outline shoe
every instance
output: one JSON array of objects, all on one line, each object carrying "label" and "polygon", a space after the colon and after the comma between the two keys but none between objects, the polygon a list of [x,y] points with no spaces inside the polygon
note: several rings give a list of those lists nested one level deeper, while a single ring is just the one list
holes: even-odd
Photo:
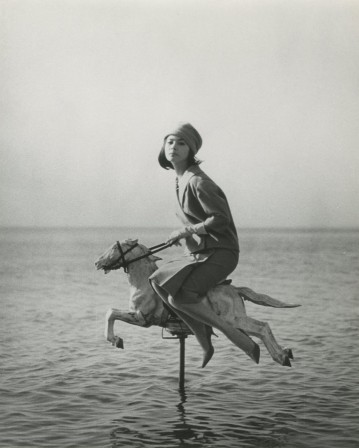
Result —
[{"label": "shoe", "polygon": [[204,368],[206,366],[213,356],[214,352],[214,348],[212,345],[211,348],[204,354],[203,359],[202,368]]},{"label": "shoe", "polygon": [[253,350],[250,354],[249,352],[248,354],[251,358],[256,364],[259,364],[260,356],[260,348],[258,344],[254,343],[255,345]]},{"label": "shoe", "polygon": [[210,349],[206,352],[205,352],[203,357],[202,368],[204,368],[208,363],[213,356],[214,352],[214,348],[211,341],[211,336],[215,334],[214,333],[212,327],[208,325],[205,325],[205,330],[208,342],[208,344],[210,347]]}]

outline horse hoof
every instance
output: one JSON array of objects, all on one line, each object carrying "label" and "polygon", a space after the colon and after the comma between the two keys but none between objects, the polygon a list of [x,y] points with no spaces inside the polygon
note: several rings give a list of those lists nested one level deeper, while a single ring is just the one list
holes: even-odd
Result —
[{"label": "horse hoof", "polygon": [[213,356],[214,352],[214,350],[213,345],[204,355],[203,359],[202,368],[204,368],[206,366]]},{"label": "horse hoof", "polygon": [[291,366],[291,364],[288,356],[286,355],[282,364],[284,366],[292,367]]},{"label": "horse hoof", "polygon": [[123,339],[119,337],[116,337],[115,340],[115,346],[118,348],[124,349]]}]

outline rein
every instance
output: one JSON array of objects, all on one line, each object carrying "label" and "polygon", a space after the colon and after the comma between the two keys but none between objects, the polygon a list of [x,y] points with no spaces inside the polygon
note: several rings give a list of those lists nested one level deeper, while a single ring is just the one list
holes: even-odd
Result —
[{"label": "rein", "polygon": [[113,270],[120,269],[122,266],[126,274],[128,270],[129,265],[135,262],[148,257],[173,245],[173,243],[161,243],[151,247],[148,250],[148,252],[140,256],[134,258],[130,260],[126,260],[125,255],[132,251],[136,247],[138,246],[138,243],[136,242],[125,251],[124,252],[119,241],[116,241],[117,246],[120,253],[120,259],[111,265],[105,268],[107,270]]}]

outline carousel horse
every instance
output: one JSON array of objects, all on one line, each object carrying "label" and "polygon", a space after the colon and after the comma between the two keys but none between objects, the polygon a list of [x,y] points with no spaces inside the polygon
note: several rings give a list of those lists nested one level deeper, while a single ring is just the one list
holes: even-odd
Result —
[{"label": "carousel horse", "polygon": [[[166,244],[159,245],[149,249],[135,240],[129,239],[120,243],[116,241],[95,263],[96,269],[103,270],[105,274],[113,270],[123,268],[127,275],[130,288],[129,311],[123,311],[116,309],[110,309],[106,314],[105,337],[113,345],[119,348],[123,348],[123,340],[114,334],[114,321],[119,320],[134,325],[145,327],[156,325],[164,328],[171,317],[171,312],[161,299],[152,288],[148,279],[157,268],[156,261],[161,260],[153,254],[162,249],[152,250]],[[291,308],[299,306],[285,303],[264,294],[259,294],[246,287],[237,287],[232,285],[227,281],[211,289],[207,294],[203,302],[213,310],[222,320],[246,333],[262,340],[273,360],[283,366],[291,366],[290,359],[293,359],[292,350],[287,348],[282,348],[276,341],[268,323],[257,320],[247,316],[244,303],[244,299],[260,305],[281,308]]]}]

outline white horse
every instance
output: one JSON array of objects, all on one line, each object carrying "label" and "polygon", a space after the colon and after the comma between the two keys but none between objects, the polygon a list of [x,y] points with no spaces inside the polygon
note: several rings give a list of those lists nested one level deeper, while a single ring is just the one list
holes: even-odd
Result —
[{"label": "white horse", "polygon": [[[105,338],[118,348],[123,348],[123,340],[114,334],[114,321],[119,320],[131,324],[143,327],[149,327],[153,325],[165,327],[170,315],[162,300],[153,290],[148,279],[157,268],[156,261],[161,259],[152,254],[147,248],[136,240],[129,239],[120,243],[116,241],[95,263],[96,268],[104,270],[105,274],[112,270],[123,267],[127,274],[130,287],[129,312],[111,308],[106,314]],[[282,308],[290,308],[300,306],[283,303],[264,294],[259,294],[246,287],[236,287],[226,283],[217,286],[208,291],[205,300],[218,316],[229,324],[241,330],[262,340],[273,360],[282,365],[291,366],[290,359],[294,359],[291,349],[282,348],[275,339],[268,323],[257,320],[247,316],[244,303],[245,299],[260,305]]]}]

